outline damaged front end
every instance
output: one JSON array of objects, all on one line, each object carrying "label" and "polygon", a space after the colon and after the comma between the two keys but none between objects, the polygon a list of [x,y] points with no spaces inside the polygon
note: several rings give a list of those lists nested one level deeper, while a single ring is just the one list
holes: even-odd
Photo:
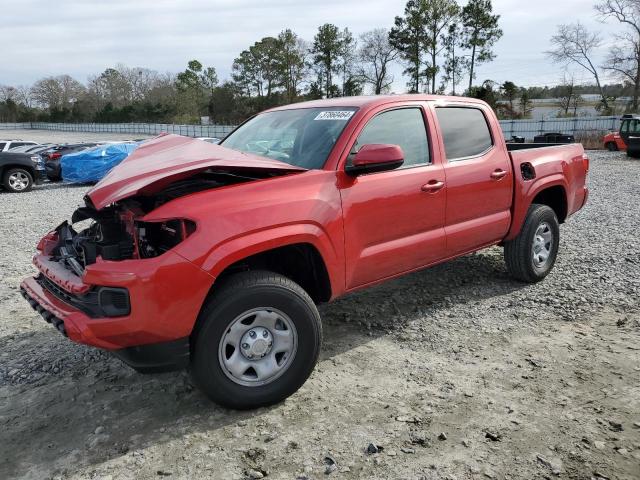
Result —
[{"label": "damaged front end", "polygon": [[[37,249],[81,277],[87,266],[93,264],[99,259],[106,261],[119,261],[133,259],[143,259],[156,257],[170,250],[190,236],[196,229],[196,223],[188,218],[178,218],[159,221],[145,221],[144,216],[166,203],[183,196],[201,191],[262,179],[273,174],[267,174],[248,176],[229,172],[205,171],[184,179],[178,180],[167,185],[158,192],[144,192],[131,198],[121,200],[99,210],[94,207],[90,197],[85,198],[86,206],[76,209],[71,218],[71,223],[65,221],[40,241]],[[91,222],[85,228],[77,229],[76,225],[87,222]]]},{"label": "damaged front end", "polygon": [[232,172],[205,170],[163,186],[161,190],[146,190],[132,197],[120,200],[100,209],[94,207],[90,196],[85,197],[85,206],[77,209],[73,214],[70,222],[65,221],[41,240],[37,247],[38,253],[34,258],[34,263],[40,273],[35,279],[41,287],[65,303],[78,309],[91,318],[128,316],[131,311],[129,293],[126,288],[110,286],[93,285],[86,280],[87,267],[99,263],[149,259],[161,256],[183,242],[196,231],[197,223],[187,218],[175,218],[156,221],[146,221],[145,217],[159,207],[177,198],[197,192],[261,179],[274,174],[263,172],[259,175],[242,175]]},{"label": "damaged front end", "polygon": [[212,283],[211,275],[174,250],[198,231],[198,226],[187,212],[178,211],[176,218],[158,217],[159,208],[176,199],[201,192],[306,171],[297,167],[244,154],[196,140],[170,135],[147,141],[86,194],[84,206],[76,210],[69,221],[64,222],[40,240],[33,262],[38,271],[36,276],[25,278],[20,285],[21,294],[42,317],[74,341],[116,352],[128,352],[127,363],[136,363],[129,357],[134,356],[139,365],[153,363],[142,348],[168,345],[179,350],[170,363],[181,366],[188,358],[189,336]]},{"label": "damaged front end", "polygon": [[[172,219],[159,222],[147,222],[140,220],[146,214],[135,201],[118,203],[98,211],[90,207],[82,207],[75,211],[70,224],[65,221],[49,235],[43,239],[38,249],[79,276],[83,275],[86,267],[95,263],[99,259],[106,261],[152,258],[160,255],[179,244],[195,231],[196,223],[187,219]],[[78,231],[74,226],[87,220],[91,221],[89,226]]]}]

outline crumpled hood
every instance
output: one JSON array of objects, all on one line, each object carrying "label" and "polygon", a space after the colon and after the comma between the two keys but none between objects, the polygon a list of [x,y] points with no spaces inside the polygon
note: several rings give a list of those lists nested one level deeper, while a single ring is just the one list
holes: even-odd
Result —
[{"label": "crumpled hood", "polygon": [[145,142],[132,154],[117,166],[88,192],[87,195],[96,209],[100,209],[119,200],[142,193],[153,193],[159,191],[172,182],[186,178],[196,173],[210,169],[249,171],[254,170],[288,172],[306,171],[305,169],[278,161],[229,149],[200,140],[172,134],[165,134]]}]

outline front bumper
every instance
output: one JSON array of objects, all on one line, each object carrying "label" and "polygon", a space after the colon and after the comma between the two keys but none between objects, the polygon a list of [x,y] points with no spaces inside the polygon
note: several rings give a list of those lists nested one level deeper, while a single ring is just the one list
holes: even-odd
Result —
[{"label": "front bumper", "polygon": [[20,285],[21,294],[45,319],[73,341],[112,351],[127,363],[140,370],[154,371],[176,363],[182,366],[188,359],[188,340],[202,305],[214,280],[210,275],[175,253],[168,252],[158,257],[144,260],[100,261],[87,267],[82,278],[76,277],[72,283],[67,275],[60,279],[61,273],[52,268],[46,268],[48,256],[38,255],[34,258],[34,263],[46,278],[65,290],[68,295],[82,296],[85,291],[80,285],[89,287],[100,286],[128,289],[130,297],[130,314],[118,317],[94,317],[62,299],[61,295],[37,277],[26,278]]},{"label": "front bumper", "polygon": [[48,178],[46,174],[45,170],[37,169],[33,171],[35,172],[34,176],[34,181],[36,185],[39,185],[45,182]]},{"label": "front bumper", "polygon": [[53,181],[57,181],[61,179],[61,166],[59,161],[47,161],[45,164],[45,175],[49,180]]}]

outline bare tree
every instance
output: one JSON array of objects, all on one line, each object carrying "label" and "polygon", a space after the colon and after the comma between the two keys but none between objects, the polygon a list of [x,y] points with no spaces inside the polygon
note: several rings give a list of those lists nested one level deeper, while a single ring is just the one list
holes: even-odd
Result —
[{"label": "bare tree", "polygon": [[604,0],[594,6],[603,21],[608,18],[614,18],[627,27],[629,31],[616,35],[617,44],[610,48],[604,64],[602,68],[611,72],[622,81],[628,81],[634,86],[632,105],[635,112],[638,108],[640,93],[640,0]]},{"label": "bare tree", "polygon": [[15,87],[6,85],[0,85],[0,101],[6,102],[7,101],[16,101],[17,93],[17,91]]},{"label": "bare tree", "polygon": [[592,58],[595,52],[602,44],[602,40],[599,34],[595,32],[590,32],[579,22],[572,24],[563,24],[558,26],[557,33],[551,38],[551,42],[554,48],[552,50],[545,52],[554,62],[566,65],[572,64],[576,64],[583,68],[592,74],[599,90],[604,108],[608,110],[609,106],[605,95],[601,85],[597,67],[593,64]]},{"label": "bare tree", "polygon": [[575,115],[579,103],[580,95],[576,91],[574,76],[565,74],[560,85],[560,92],[558,98],[559,103],[565,117],[568,116],[569,111],[572,107]]},{"label": "bare tree", "polygon": [[27,107],[32,107],[32,102],[31,87],[26,85],[18,85],[15,89],[15,95],[17,103],[22,104]]},{"label": "bare tree", "polygon": [[360,36],[361,44],[358,54],[358,58],[361,64],[358,74],[364,83],[371,85],[376,95],[387,91],[393,82],[393,77],[389,72],[389,65],[398,57],[399,53],[389,42],[389,35],[387,30],[383,28],[379,28],[364,33]]},{"label": "bare tree", "polygon": [[41,106],[52,109],[68,107],[74,102],[78,100],[85,91],[85,87],[79,82],[68,75],[61,75],[56,77],[48,77],[38,80],[33,86],[31,90],[32,98]]}]

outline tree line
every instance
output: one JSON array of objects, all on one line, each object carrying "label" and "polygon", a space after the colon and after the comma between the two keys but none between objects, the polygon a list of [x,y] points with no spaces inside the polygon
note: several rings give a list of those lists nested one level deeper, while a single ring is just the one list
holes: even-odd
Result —
[{"label": "tree line", "polygon": [[409,92],[442,93],[457,93],[462,82],[471,87],[475,79],[477,66],[494,59],[493,46],[502,34],[490,0],[470,0],[463,8],[454,0],[408,0],[402,14],[397,16],[391,29],[376,28],[356,37],[349,29],[330,24],[321,25],[312,39],[305,40],[288,28],[276,36],[264,37],[240,53],[233,61],[230,78],[220,81],[214,66],[206,66],[197,60],[190,60],[185,71],[175,74],[117,65],[91,77],[84,84],[68,75],[46,77],[29,86],[0,86],[0,121],[121,122],[135,121],[156,122],[197,123],[203,115],[216,123],[237,123],[258,111],[277,105],[312,99],[388,92],[393,82],[392,64],[403,64]]},{"label": "tree line", "polygon": [[[408,0],[401,15],[396,16],[391,29],[377,28],[356,36],[349,29],[330,24],[320,25],[312,39],[304,39],[289,29],[261,39],[241,52],[233,61],[229,78],[220,81],[215,67],[204,65],[198,60],[189,61],[184,71],[177,73],[162,73],[149,69],[117,65],[89,78],[84,84],[68,75],[42,78],[30,86],[0,86],[0,121],[111,122],[199,123],[201,117],[208,116],[214,124],[235,124],[266,108],[305,100],[388,92],[395,80],[392,73],[394,63],[402,65],[408,93],[463,94],[487,100],[505,118],[526,118],[531,110],[531,99],[550,94],[551,89],[522,88],[509,81],[500,84],[487,80],[477,85],[477,66],[495,60],[494,46],[501,37],[500,16],[494,13],[491,0],[470,0],[462,7],[454,0]],[[603,114],[611,113],[616,89],[601,82],[601,69],[622,82],[622,89],[633,98],[631,108],[637,109],[640,86],[640,3],[636,0],[602,0],[594,6],[602,20],[615,19],[623,27],[608,55],[605,65],[597,66],[593,60],[594,52],[602,45],[602,38],[579,23],[558,26],[558,33],[551,38],[552,49],[545,53],[555,62],[584,69],[593,75],[596,90],[601,96],[600,109]],[[576,84],[566,71],[554,94],[560,101],[564,114],[576,113],[584,88]]]},{"label": "tree line", "polygon": [[[598,66],[594,58],[597,52],[603,45],[604,40],[599,32],[590,31],[580,22],[558,25],[556,34],[551,38],[552,48],[546,53],[551,60],[566,67],[571,66],[587,72],[593,79],[601,99],[598,108],[602,114],[614,114],[613,99],[606,91],[601,79],[603,72],[631,87],[632,100],[628,107],[630,111],[637,112],[640,96],[640,0],[601,0],[593,5],[600,22],[614,21],[619,28],[610,40],[610,46],[603,64]],[[573,84],[572,80],[566,83],[569,87]]]}]

